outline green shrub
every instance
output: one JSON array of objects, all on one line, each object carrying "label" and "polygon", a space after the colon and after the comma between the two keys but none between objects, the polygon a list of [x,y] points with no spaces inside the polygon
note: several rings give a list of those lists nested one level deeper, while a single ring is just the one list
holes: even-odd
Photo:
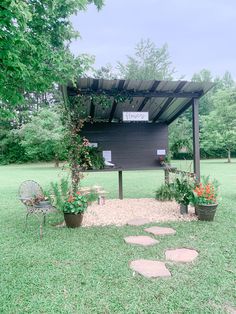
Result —
[{"label": "green shrub", "polygon": [[174,189],[174,185],[171,183],[167,184],[164,184],[160,186],[156,192],[156,199],[162,201],[170,201],[174,199],[175,192]]}]

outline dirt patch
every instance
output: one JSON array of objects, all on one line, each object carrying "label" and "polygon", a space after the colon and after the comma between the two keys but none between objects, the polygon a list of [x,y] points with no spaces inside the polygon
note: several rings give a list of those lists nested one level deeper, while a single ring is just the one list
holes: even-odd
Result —
[{"label": "dirt patch", "polygon": [[126,199],[122,200],[112,199],[106,200],[105,205],[92,204],[88,209],[84,216],[82,224],[84,226],[115,225],[119,226],[127,224],[130,220],[140,218],[145,218],[152,222],[177,221],[186,221],[197,220],[197,218],[194,214],[194,208],[189,207],[189,214],[185,215],[180,215],[179,205],[174,202],[160,202],[153,199],[145,198],[140,199]]}]

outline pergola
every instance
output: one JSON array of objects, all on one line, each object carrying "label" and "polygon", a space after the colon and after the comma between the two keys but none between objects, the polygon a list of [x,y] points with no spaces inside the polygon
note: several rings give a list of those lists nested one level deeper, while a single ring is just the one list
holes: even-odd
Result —
[{"label": "pergola", "polygon": [[[81,78],[74,84],[70,83],[62,88],[64,100],[79,95],[85,96],[96,95],[104,95],[111,99],[112,103],[110,107],[104,109],[101,105],[94,102],[93,98],[85,97],[84,115],[88,121],[84,128],[83,134],[91,141],[96,141],[101,143],[102,149],[107,149],[108,142],[114,153],[114,158],[117,162],[117,166],[111,169],[104,169],[104,171],[118,171],[119,175],[119,197],[123,199],[122,178],[122,170],[134,170],[159,169],[164,168],[155,164],[153,153],[157,147],[168,149],[168,126],[184,112],[192,106],[193,146],[193,157],[194,173],[197,179],[200,180],[200,158],[199,135],[199,99],[211,89],[214,84],[209,82],[167,81],[126,80],[122,79],[109,80],[105,79]],[[123,116],[123,112],[148,113],[148,120],[144,122],[130,121],[124,121]],[[131,133],[136,142],[133,145],[131,140],[125,147],[124,138],[129,137]],[[117,101],[116,95],[123,96],[125,100],[121,102]],[[120,141],[116,138],[120,135]],[[122,151],[122,157],[118,153]],[[127,159],[123,156],[127,153]]]}]

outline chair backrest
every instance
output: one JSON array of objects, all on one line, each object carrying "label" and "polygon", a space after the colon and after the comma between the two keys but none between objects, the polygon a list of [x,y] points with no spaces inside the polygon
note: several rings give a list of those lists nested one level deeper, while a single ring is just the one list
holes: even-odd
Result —
[{"label": "chair backrest", "polygon": [[19,190],[19,197],[22,202],[26,201],[24,200],[29,200],[33,199],[37,197],[43,196],[43,191],[40,185],[36,182],[32,180],[26,180],[20,185]]}]

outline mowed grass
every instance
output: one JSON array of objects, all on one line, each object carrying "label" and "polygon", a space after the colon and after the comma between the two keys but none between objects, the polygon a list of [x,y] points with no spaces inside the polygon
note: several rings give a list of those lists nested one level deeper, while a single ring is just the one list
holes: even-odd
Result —
[{"label": "mowed grass", "polygon": [[[62,220],[60,216],[51,215],[45,227],[43,241],[39,240],[37,219],[31,216],[28,231],[23,233],[25,210],[18,200],[17,192],[19,184],[25,179],[33,179],[39,182],[43,187],[47,187],[52,180],[56,180],[63,174],[63,170],[57,170],[50,164],[14,165],[0,167],[0,206],[1,210],[0,229],[0,313],[131,313],[185,313],[225,313],[235,306],[236,287],[235,283],[236,245],[236,161],[228,165],[224,160],[202,161],[202,174],[210,174],[220,181],[222,199],[214,222],[177,222],[157,224],[176,228],[177,234],[160,238],[160,243],[154,247],[144,248],[125,244],[123,238],[128,235],[144,235],[143,227],[113,227],[79,228],[75,230],[53,227],[51,223]],[[200,253],[194,264],[183,264],[166,263],[173,276],[168,279],[149,280],[134,274],[129,268],[129,261],[140,258],[164,260],[165,249],[179,247],[195,248]],[[124,173],[124,197],[153,197],[155,189],[163,182],[163,171],[132,171]],[[84,178],[83,185],[101,184],[108,192],[111,198],[117,197],[118,183],[117,173],[91,173]],[[176,162],[183,169],[189,168],[186,162]]]}]

